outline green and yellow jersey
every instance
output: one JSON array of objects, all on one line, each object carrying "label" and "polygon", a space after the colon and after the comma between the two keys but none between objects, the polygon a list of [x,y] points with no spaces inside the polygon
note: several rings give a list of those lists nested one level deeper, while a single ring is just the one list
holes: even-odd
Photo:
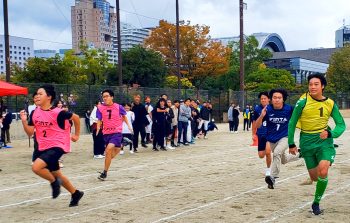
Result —
[{"label": "green and yellow jersey", "polygon": [[[306,150],[318,147],[325,143],[333,143],[333,138],[339,137],[345,130],[345,123],[342,116],[339,111],[338,107],[331,98],[326,98],[322,100],[317,100],[311,97],[310,94],[306,93],[300,98],[295,107],[291,118],[289,123],[288,130],[288,142],[290,146],[295,144],[294,140],[295,128],[297,127],[301,129],[301,133],[300,148]],[[328,139],[322,140],[319,135],[323,130],[328,130],[330,134]],[[329,118],[331,117],[334,119],[336,126],[332,131],[328,125]]]}]

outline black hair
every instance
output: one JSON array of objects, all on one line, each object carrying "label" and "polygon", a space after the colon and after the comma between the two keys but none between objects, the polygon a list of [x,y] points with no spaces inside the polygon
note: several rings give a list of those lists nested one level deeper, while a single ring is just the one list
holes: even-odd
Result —
[{"label": "black hair", "polygon": [[266,91],[262,92],[260,92],[258,96],[259,100],[261,97],[261,96],[265,96],[269,98],[270,98],[269,95],[270,94]]},{"label": "black hair", "polygon": [[101,95],[103,95],[105,93],[110,93],[108,94],[112,97],[114,97],[114,92],[113,91],[109,89],[106,89],[102,91]]},{"label": "black hair", "polygon": [[308,76],[308,84],[312,78],[316,78],[320,80],[321,82],[321,86],[322,84],[325,88],[327,84],[327,81],[325,77],[323,76],[325,75],[319,74],[312,74]]},{"label": "black hair", "polygon": [[129,103],[123,103],[124,108],[126,106],[131,107],[131,104]]},{"label": "black hair", "polygon": [[100,102],[100,100],[96,100],[95,103],[95,105],[98,105]]},{"label": "black hair", "polygon": [[58,100],[55,100],[53,105],[56,107],[57,107],[58,103],[61,102],[63,107],[64,104],[63,101],[56,99]]},{"label": "black hair", "polygon": [[192,99],[188,98],[184,100],[184,102],[188,101],[192,101],[190,100]]},{"label": "black hair", "polygon": [[50,100],[51,104],[56,98],[56,93],[53,85],[49,84],[46,84],[41,86],[40,85],[39,90],[40,88],[44,89],[47,95],[47,96],[51,96],[51,102]]},{"label": "black hair", "polygon": [[174,103],[179,103],[179,100],[174,100],[173,103],[176,104]]},{"label": "black hair", "polygon": [[37,91],[36,91],[32,94],[32,98],[35,98],[33,97],[37,96]]},{"label": "black hair", "polygon": [[160,108],[160,102],[163,101],[164,102],[164,106],[167,107],[167,104],[165,99],[164,98],[160,98],[157,103],[156,106],[158,108]]},{"label": "black hair", "polygon": [[274,89],[270,90],[269,94],[269,98],[271,98],[271,100],[274,93],[281,93],[283,97],[284,102],[287,100],[288,96],[288,94],[286,90],[282,89]]},{"label": "black hair", "polygon": [[168,95],[164,93],[165,94],[161,94],[161,97],[165,96],[168,97]]}]

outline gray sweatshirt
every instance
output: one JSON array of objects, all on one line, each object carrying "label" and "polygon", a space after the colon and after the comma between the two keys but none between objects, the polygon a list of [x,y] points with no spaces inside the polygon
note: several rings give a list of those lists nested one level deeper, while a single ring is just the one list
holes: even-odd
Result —
[{"label": "gray sweatshirt", "polygon": [[191,116],[191,108],[188,106],[184,105],[180,105],[179,117],[179,121],[185,122],[189,122],[188,121]]}]

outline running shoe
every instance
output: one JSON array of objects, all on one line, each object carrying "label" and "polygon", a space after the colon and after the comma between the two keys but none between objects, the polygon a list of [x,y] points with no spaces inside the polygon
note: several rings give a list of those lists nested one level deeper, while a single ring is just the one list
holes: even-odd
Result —
[{"label": "running shoe", "polygon": [[141,147],[148,148],[146,144],[144,143],[140,144],[143,146]]},{"label": "running shoe", "polygon": [[99,173],[101,174],[98,176],[98,178],[99,180],[104,181],[107,177],[107,173],[104,171]]},{"label": "running shoe", "polygon": [[312,206],[312,213],[315,215],[319,215],[323,213],[323,212],[320,208],[318,203],[313,203]]},{"label": "running shoe", "polygon": [[71,199],[69,206],[70,207],[78,206],[78,204],[81,198],[83,197],[84,193],[84,192],[77,190],[76,189],[75,193],[72,194]]},{"label": "running shoe", "polygon": [[60,178],[56,178],[56,180],[55,181],[51,183],[52,191],[52,197],[53,199],[57,198],[60,194],[61,192],[60,187],[61,189],[62,180]]},{"label": "running shoe", "polygon": [[265,178],[265,182],[268,184],[268,188],[270,189],[274,189],[275,180],[274,177],[270,176],[266,176]]},{"label": "running shoe", "polygon": [[168,150],[164,147],[160,147],[160,150],[165,151],[166,151]]}]

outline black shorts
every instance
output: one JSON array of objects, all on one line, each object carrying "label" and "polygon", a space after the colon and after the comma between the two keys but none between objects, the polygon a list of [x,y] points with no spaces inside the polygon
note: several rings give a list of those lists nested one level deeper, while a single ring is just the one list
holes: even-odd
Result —
[{"label": "black shorts", "polygon": [[44,161],[47,165],[46,167],[50,172],[59,170],[59,163],[58,161],[65,152],[61,148],[57,147],[53,147],[43,151],[38,151],[34,154],[33,160],[39,158]]},{"label": "black shorts", "polygon": [[265,151],[266,147],[266,145],[267,141],[266,136],[258,136],[258,151]]}]

